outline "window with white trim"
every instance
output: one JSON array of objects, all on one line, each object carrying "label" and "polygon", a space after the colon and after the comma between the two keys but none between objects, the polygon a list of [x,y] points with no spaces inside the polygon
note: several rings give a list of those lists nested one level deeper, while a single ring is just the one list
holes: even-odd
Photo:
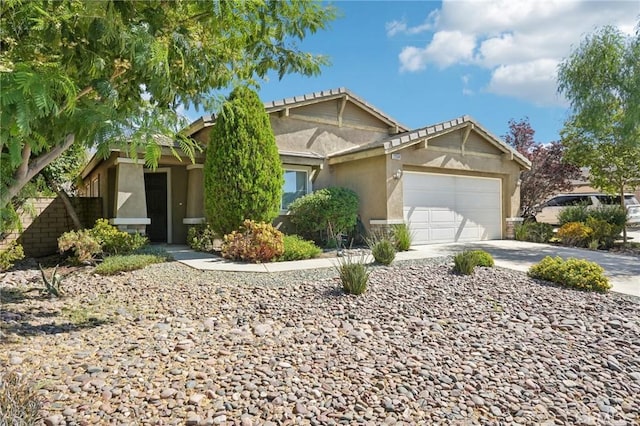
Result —
[{"label": "window with white trim", "polygon": [[299,168],[292,168],[284,167],[284,180],[283,193],[281,203],[281,211],[287,211],[289,206],[294,200],[303,196],[310,192],[309,169],[301,167]]}]

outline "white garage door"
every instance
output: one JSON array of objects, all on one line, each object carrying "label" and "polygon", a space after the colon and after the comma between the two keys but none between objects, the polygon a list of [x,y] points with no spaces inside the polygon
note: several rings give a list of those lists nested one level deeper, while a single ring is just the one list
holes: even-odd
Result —
[{"label": "white garage door", "polygon": [[480,178],[429,173],[405,172],[403,176],[404,218],[413,233],[413,244],[423,244],[494,239],[500,239],[502,227],[501,206],[501,183],[499,179],[489,178]]}]

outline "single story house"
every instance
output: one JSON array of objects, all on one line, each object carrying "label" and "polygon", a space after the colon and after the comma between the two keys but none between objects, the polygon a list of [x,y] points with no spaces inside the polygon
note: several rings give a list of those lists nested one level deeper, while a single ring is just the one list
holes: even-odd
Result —
[{"label": "single story house", "polygon": [[[294,199],[316,189],[331,186],[342,186],[354,190],[360,197],[360,218],[368,230],[406,222],[414,234],[414,244],[502,239],[505,235],[509,218],[519,215],[519,173],[530,168],[529,161],[469,116],[464,116],[418,129],[410,129],[348,90],[340,88],[266,103],[285,173],[284,193],[281,214],[274,222],[277,226],[286,223],[287,205]],[[152,242],[185,243],[188,225],[203,223],[203,154],[197,155],[195,165],[185,158],[182,162],[165,149],[156,170],[144,168],[144,161],[130,159],[124,152],[112,151],[110,158],[93,157],[82,173],[84,195],[103,197],[103,215],[122,230],[146,232]],[[214,121],[212,116],[203,116],[185,129],[189,136],[206,146]]]}]

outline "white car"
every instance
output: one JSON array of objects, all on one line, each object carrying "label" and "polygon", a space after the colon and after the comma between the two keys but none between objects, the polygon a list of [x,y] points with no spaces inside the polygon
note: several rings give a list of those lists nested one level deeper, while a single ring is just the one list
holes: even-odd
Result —
[{"label": "white car", "polygon": [[[600,193],[573,193],[571,194],[560,194],[553,197],[538,207],[535,217],[536,221],[555,225],[559,224],[559,215],[561,211],[571,206],[587,206],[587,208],[595,208],[605,205],[620,205],[620,197],[608,194]],[[628,212],[628,224],[633,225],[640,224],[640,203],[633,194],[625,194],[624,197]]]}]

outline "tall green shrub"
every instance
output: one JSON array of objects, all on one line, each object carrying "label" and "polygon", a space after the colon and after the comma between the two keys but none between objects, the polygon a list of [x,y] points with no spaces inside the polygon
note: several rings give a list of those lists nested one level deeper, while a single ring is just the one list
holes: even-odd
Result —
[{"label": "tall green shrub", "polygon": [[357,194],[350,189],[339,187],[330,187],[315,191],[295,200],[289,205],[290,219],[297,229],[298,233],[319,243],[326,243],[327,239],[348,231],[356,225],[359,202]]},{"label": "tall green shrub", "polygon": [[205,212],[207,220],[213,230],[220,235],[225,235],[239,228],[245,219],[269,222],[278,215],[284,180],[283,171],[269,118],[256,92],[244,87],[234,89],[220,111],[212,130],[209,144],[206,150],[205,171]]}]

